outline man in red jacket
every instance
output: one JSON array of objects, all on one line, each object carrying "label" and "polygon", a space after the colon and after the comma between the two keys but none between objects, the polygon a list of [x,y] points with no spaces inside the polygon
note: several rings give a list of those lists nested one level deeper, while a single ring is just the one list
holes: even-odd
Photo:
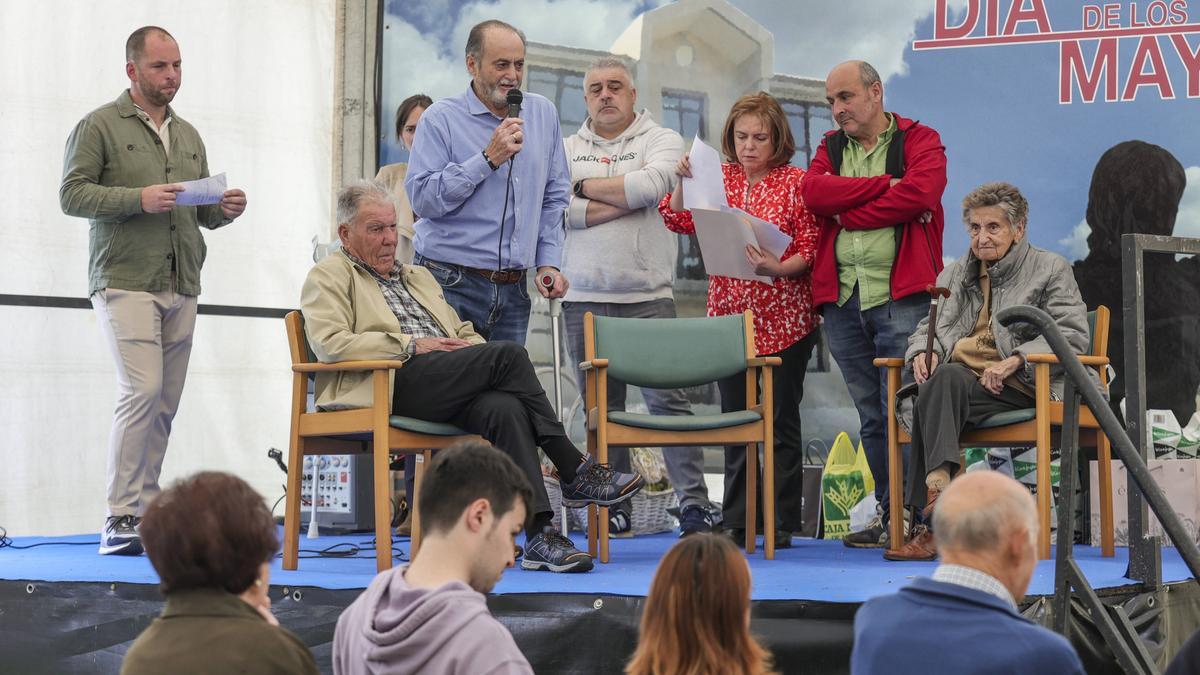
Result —
[{"label": "man in red jacket", "polygon": [[802,196],[809,210],[817,216],[821,226],[812,276],[813,302],[822,308],[826,339],[843,375],[860,417],[860,435],[875,482],[880,511],[866,530],[848,535],[843,542],[852,547],[879,547],[887,544],[888,497],[886,419],[886,385],[884,371],[872,365],[875,357],[903,357],[909,336],[928,310],[929,296],[925,287],[933,283],[942,267],[943,212],[940,201],[947,182],[945,152],[937,131],[883,109],[883,86],[876,70],[864,61],[848,61],[833,68],[826,80],[827,99],[840,129],[827,134],[819,146],[802,185]]}]

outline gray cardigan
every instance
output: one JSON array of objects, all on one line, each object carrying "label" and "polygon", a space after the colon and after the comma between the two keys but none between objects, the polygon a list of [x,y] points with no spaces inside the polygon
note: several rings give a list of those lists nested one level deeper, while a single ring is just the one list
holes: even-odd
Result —
[{"label": "gray cardigan", "polygon": [[[1030,324],[1014,324],[1011,328],[1002,326],[995,318],[999,310],[1018,305],[1030,305],[1046,311],[1055,321],[1067,341],[1078,354],[1086,353],[1090,344],[1087,312],[1069,263],[1060,255],[1032,246],[1024,239],[1014,244],[1006,256],[994,264],[989,271],[991,282],[991,327],[1001,359],[1015,354],[1053,353],[1047,342]],[[933,348],[940,362],[945,362],[955,343],[972,332],[982,307],[983,297],[978,281],[980,261],[969,250],[963,257],[946,266],[937,278],[937,285],[949,289],[952,296],[942,300],[938,312],[936,337]],[[926,349],[928,317],[921,320],[910,339],[905,356],[906,367],[911,368],[912,359]],[[1061,367],[1051,366],[1051,386],[1053,398],[1062,399],[1063,377]],[[1033,389],[1033,364],[1027,364],[1025,369],[1017,372],[1018,378]]]}]

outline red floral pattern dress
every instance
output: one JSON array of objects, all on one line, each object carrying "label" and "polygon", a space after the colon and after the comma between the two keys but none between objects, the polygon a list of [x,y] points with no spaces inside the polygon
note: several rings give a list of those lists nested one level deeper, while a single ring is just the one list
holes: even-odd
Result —
[{"label": "red floral pattern dress", "polygon": [[[810,272],[795,277],[775,277],[772,283],[713,275],[709,277],[707,313],[710,317],[739,314],[749,308],[754,314],[756,353],[760,355],[777,354],[817,329],[820,320],[813,307]],[[818,227],[813,216],[804,205],[800,195],[800,188],[805,172],[797,167],[786,165],[774,168],[753,187],[749,187],[746,173],[739,163],[722,164],[727,198],[730,206],[739,208],[778,227],[793,239],[781,258],[785,260],[797,255],[802,256],[811,268],[817,248]],[[668,229],[681,234],[693,234],[696,228],[690,211],[675,212],[670,207],[671,194],[667,193],[658,206]]]}]

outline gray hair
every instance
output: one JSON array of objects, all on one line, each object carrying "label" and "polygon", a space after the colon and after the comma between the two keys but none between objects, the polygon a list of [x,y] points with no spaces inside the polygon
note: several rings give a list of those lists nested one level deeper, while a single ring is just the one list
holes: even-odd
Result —
[{"label": "gray hair", "polygon": [[859,61],[858,63],[861,82],[865,88],[869,88],[876,83],[881,83],[881,79],[879,73],[872,65],[865,61]]},{"label": "gray hair", "polygon": [[962,204],[962,216],[964,224],[970,225],[970,214],[972,210],[983,207],[998,206],[1004,211],[1010,226],[1015,231],[1019,225],[1027,223],[1029,204],[1018,188],[1008,182],[990,182],[977,187],[964,197]]},{"label": "gray hair", "polygon": [[631,84],[633,81],[633,75],[629,66],[626,61],[616,56],[607,55],[598,58],[589,65],[585,72],[584,79],[586,80],[588,75],[594,71],[604,69],[618,69],[622,70]]},{"label": "gray hair", "polygon": [[951,549],[975,552],[992,551],[1001,545],[1006,535],[1016,529],[1023,527],[1027,529],[1031,543],[1035,542],[1038,529],[1038,513],[1033,499],[1027,491],[1007,489],[999,492],[995,499],[975,508],[963,508],[943,509],[940,502],[934,510],[933,519],[933,528],[940,546]]},{"label": "gray hair", "polygon": [[478,61],[482,58],[484,37],[487,30],[491,28],[502,28],[513,32],[521,39],[523,46],[527,48],[527,41],[523,31],[503,21],[496,19],[490,19],[481,22],[472,27],[469,33],[465,49],[465,55]]},{"label": "gray hair", "polygon": [[338,192],[337,199],[336,219],[339,226],[343,224],[349,225],[353,223],[363,205],[373,203],[392,204],[393,197],[386,185],[374,180],[361,179],[350,182]]}]

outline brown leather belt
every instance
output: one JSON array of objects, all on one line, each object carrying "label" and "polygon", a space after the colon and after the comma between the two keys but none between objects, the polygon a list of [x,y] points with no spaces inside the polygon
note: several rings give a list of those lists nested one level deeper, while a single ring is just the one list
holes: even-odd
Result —
[{"label": "brown leather belt", "polygon": [[472,273],[482,277],[495,284],[501,285],[514,284],[524,281],[525,270],[503,270],[497,271],[464,266],[460,266],[463,271]]}]

